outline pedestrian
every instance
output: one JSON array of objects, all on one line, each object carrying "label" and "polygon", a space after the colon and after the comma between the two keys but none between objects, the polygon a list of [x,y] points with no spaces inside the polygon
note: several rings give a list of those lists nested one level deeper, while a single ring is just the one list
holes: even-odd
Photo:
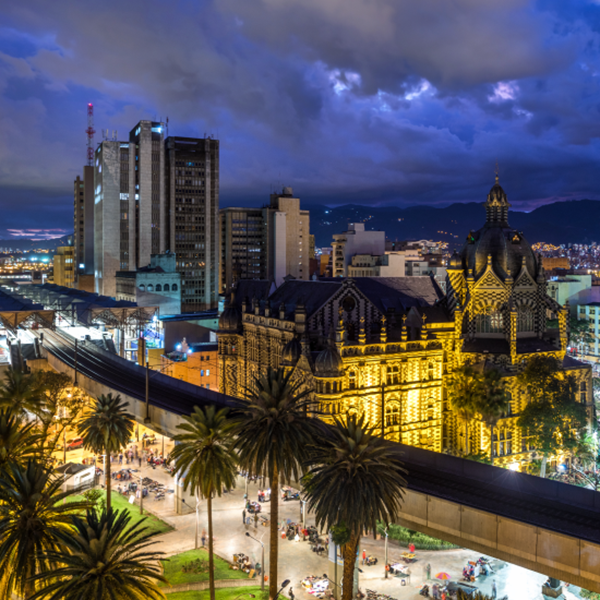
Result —
[{"label": "pedestrian", "polygon": [[363,550],[362,557],[362,564],[364,565],[366,561],[366,550]]},{"label": "pedestrian", "polygon": [[243,512],[243,524],[246,524],[246,511],[244,507]]},{"label": "pedestrian", "polygon": [[206,537],[206,530],[203,529],[201,539],[202,543],[202,547],[205,547]]},{"label": "pedestrian", "polygon": [[254,525],[255,529],[257,528],[258,520],[259,520],[258,513],[255,513],[254,516]]},{"label": "pedestrian", "polygon": [[431,565],[428,563],[426,566],[426,576],[427,580],[430,580],[431,578]]},{"label": "pedestrian", "polygon": [[497,591],[496,582],[494,578],[492,581],[492,598],[495,599],[497,595]]},{"label": "pedestrian", "polygon": [[122,465],[123,463],[123,455],[121,452],[119,455],[119,464]]},{"label": "pedestrian", "polygon": [[141,468],[142,464],[142,457],[140,456],[138,456],[139,467]]},{"label": "pedestrian", "polygon": [[413,543],[411,542],[409,545],[409,551],[410,553],[414,553],[415,551],[415,547]]},{"label": "pedestrian", "polygon": [[290,586],[289,591],[289,596],[290,600],[294,600],[294,596],[293,587]]}]

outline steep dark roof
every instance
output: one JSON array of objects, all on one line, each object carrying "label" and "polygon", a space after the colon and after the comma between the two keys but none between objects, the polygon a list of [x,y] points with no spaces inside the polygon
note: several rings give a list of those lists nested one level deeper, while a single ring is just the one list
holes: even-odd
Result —
[{"label": "steep dark roof", "polygon": [[443,298],[443,293],[434,279],[428,276],[416,276],[412,277],[394,277],[354,278],[355,285],[382,313],[386,313],[391,307],[399,312],[404,312],[412,306],[431,306]]},{"label": "steep dark roof", "polygon": [[241,308],[243,302],[246,300],[251,303],[255,296],[259,301],[266,300],[271,290],[272,282],[268,280],[241,280],[236,283],[234,294],[234,301],[237,306]]},{"label": "steep dark roof", "polygon": [[286,306],[286,315],[295,311],[297,304],[303,304],[307,318],[315,312],[342,287],[343,279],[336,280],[320,281],[286,280],[269,298],[269,302],[270,306],[273,311],[278,311],[282,303]]}]

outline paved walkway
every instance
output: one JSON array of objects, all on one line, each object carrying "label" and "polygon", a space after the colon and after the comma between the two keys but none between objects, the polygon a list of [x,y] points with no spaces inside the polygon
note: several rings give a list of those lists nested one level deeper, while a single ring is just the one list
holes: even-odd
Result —
[{"label": "paved walkway", "polygon": [[[446,551],[417,551],[417,560],[411,567],[411,585],[403,586],[398,578],[385,579],[384,562],[384,542],[367,537],[361,541],[360,552],[364,549],[379,560],[377,566],[360,566],[359,583],[360,590],[372,589],[400,600],[420,600],[418,590],[425,579],[425,567],[430,563],[432,577],[442,571],[450,574],[452,580],[459,580],[467,560],[476,560],[480,556],[473,551],[462,549]],[[265,544],[265,572],[268,573],[269,551],[269,528],[259,524],[257,528],[242,524],[245,482],[238,477],[238,487],[232,492],[214,501],[213,514],[215,552],[226,560],[231,561],[234,553],[243,552],[254,562],[261,562],[261,546],[245,535],[247,531]],[[312,596],[302,589],[301,580],[307,576],[327,574],[329,564],[327,556],[319,556],[311,551],[308,543],[279,539],[279,581],[290,578],[297,600],[312,600]],[[491,594],[492,578],[496,581],[499,599],[508,594],[509,600],[542,600],[541,587],[547,576],[501,561],[494,561],[495,575],[477,579],[476,585],[484,593]],[[157,537],[158,549],[168,556],[195,548],[195,513],[180,516],[175,511],[174,494],[167,494],[164,500],[156,501],[150,496],[144,502],[144,507],[176,529]],[[283,502],[279,499],[279,522],[289,519],[294,522],[300,522],[300,501]],[[174,478],[163,469],[144,466],[142,474],[165,484],[167,488],[174,489]],[[390,542],[388,554],[390,564],[398,562],[404,549]],[[200,530],[208,529],[204,501],[200,517]],[[251,500],[257,499],[258,485],[250,483],[249,496]],[[76,463],[83,457],[80,450],[69,454]],[[262,504],[264,514],[268,516],[271,504]],[[153,447],[160,452],[162,448],[162,439],[158,436],[159,443]],[[167,454],[173,445],[168,440],[164,446]],[[314,518],[309,513],[306,524],[314,524]],[[565,597],[577,598],[566,590]],[[113,464],[113,471],[121,467]]]},{"label": "paved walkway", "polygon": [[[417,551],[417,561],[412,565],[411,585],[403,586],[398,578],[385,579],[384,562],[384,542],[366,537],[361,540],[360,552],[364,549],[379,560],[376,566],[360,566],[359,583],[360,590],[372,589],[400,600],[420,600],[418,590],[425,579],[425,566],[430,563],[432,577],[442,571],[449,573],[453,580],[459,580],[464,566],[468,560],[476,560],[480,555],[470,550],[461,549],[445,551]],[[245,536],[246,531],[264,543],[266,568],[268,574],[269,527],[243,525],[242,519],[244,480],[239,477],[237,489],[214,502],[213,518],[215,534],[215,552],[223,558],[231,561],[234,553],[242,552],[248,555],[252,561],[261,561],[261,545]],[[320,575],[328,572],[328,558],[311,552],[308,542],[297,542],[279,539],[279,580],[290,579],[296,597],[300,600],[312,600],[312,596],[302,589],[301,580],[309,575]],[[501,561],[494,561],[496,573],[491,576],[479,578],[475,585],[484,593],[491,594],[492,579],[496,580],[499,599],[508,594],[509,600],[542,600],[541,587],[547,576]],[[195,515],[164,517],[177,530],[159,536],[158,543],[161,551],[169,555],[194,548]],[[279,500],[280,519],[300,520],[299,501],[284,502]],[[398,562],[405,549],[391,542],[388,549],[389,563]],[[257,497],[258,485],[250,483],[249,490],[250,500]],[[203,502],[200,529],[207,529],[205,506]],[[313,516],[308,515],[306,524],[314,524]],[[263,511],[268,515],[269,503],[263,505]]]}]

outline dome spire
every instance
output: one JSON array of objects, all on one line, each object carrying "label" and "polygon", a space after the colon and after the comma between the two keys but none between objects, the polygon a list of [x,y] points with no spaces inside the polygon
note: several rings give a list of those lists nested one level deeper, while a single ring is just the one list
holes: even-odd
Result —
[{"label": "dome spire", "polygon": [[495,183],[487,197],[487,201],[484,205],[486,209],[486,224],[496,224],[504,227],[508,227],[508,210],[510,206],[508,202],[506,194],[499,183],[499,171],[498,164],[496,161],[495,178]]}]

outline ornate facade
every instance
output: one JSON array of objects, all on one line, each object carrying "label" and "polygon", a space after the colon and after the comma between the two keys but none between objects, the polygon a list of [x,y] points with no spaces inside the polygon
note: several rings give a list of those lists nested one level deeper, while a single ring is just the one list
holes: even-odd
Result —
[{"label": "ornate facade", "polygon": [[[449,407],[446,397],[447,380],[455,368],[467,362],[481,369],[493,367],[503,371],[511,396],[505,417],[496,426],[494,440],[481,420],[473,419],[468,429],[471,449],[497,455],[502,463],[518,462],[530,457],[530,449],[515,422],[527,397],[517,385],[515,376],[530,357],[542,353],[559,358],[565,369],[576,374],[580,387],[580,401],[591,405],[591,375],[589,367],[566,356],[567,310],[548,297],[542,259],[535,255],[522,233],[508,226],[508,200],[497,179],[485,203],[487,219],[481,230],[470,232],[463,250],[450,258],[446,296],[430,277],[332,279],[317,281],[288,280],[276,290],[266,281],[240,281],[219,323],[220,392],[241,396],[257,374],[270,366],[294,369],[295,376],[312,392],[319,416],[326,420],[352,412],[361,413],[378,429],[383,423],[386,438],[440,452],[445,451],[461,452],[466,446],[464,425]],[[559,314],[559,330],[547,330],[547,314]]]}]

